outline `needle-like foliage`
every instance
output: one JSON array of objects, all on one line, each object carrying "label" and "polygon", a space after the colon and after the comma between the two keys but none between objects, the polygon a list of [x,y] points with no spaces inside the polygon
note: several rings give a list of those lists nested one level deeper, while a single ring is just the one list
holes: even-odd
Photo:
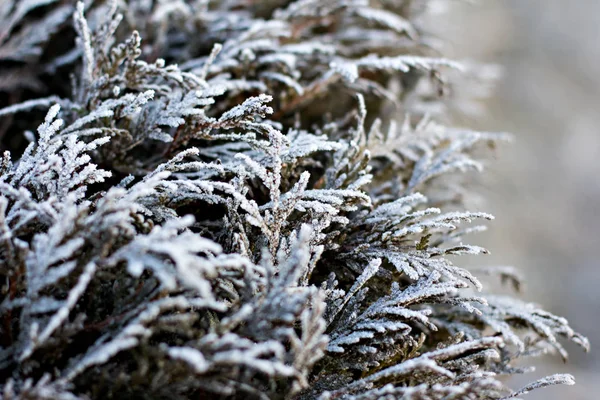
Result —
[{"label": "needle-like foliage", "polygon": [[587,350],[589,342],[571,329],[566,320],[516,298],[494,295],[494,284],[484,285],[478,278],[495,274],[519,287],[519,276],[511,268],[464,269],[455,255],[488,253],[482,247],[462,243],[466,235],[484,229],[471,223],[494,219],[488,213],[463,211],[463,201],[470,193],[465,177],[482,170],[481,152],[507,136],[452,127],[449,111],[473,110],[473,99],[453,95],[456,85],[480,79],[474,68],[439,56],[425,21],[434,1],[416,0],[120,0],[101,1],[5,0],[0,5],[0,141],[4,152],[0,161],[0,399],[193,398],[276,399],[510,399],[549,385],[575,383],[570,375],[552,375],[513,391],[503,376],[530,371],[514,364],[523,358],[553,351],[567,359],[561,340],[573,341]]}]

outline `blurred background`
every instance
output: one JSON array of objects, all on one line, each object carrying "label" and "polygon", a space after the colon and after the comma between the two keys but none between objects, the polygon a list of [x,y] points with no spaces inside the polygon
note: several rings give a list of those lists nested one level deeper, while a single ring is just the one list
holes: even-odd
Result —
[{"label": "blurred background", "polygon": [[481,194],[485,201],[481,208],[497,216],[483,239],[476,238],[477,245],[482,243],[493,252],[491,258],[479,261],[493,265],[515,265],[527,277],[524,298],[542,304],[547,310],[567,318],[575,329],[591,339],[592,352],[587,354],[569,345],[570,362],[564,365],[558,357],[536,361],[538,370],[510,386],[536,379],[546,374],[562,372],[574,374],[578,385],[541,390],[528,395],[527,399],[600,399],[600,266],[598,254],[600,247],[600,0],[486,0],[471,4],[464,2],[450,2],[448,17],[436,18],[435,32],[450,44],[445,53],[452,57],[499,64],[505,70],[492,99],[486,102],[486,115],[471,124],[480,129],[512,132],[516,136],[513,144],[501,146],[488,168]]}]

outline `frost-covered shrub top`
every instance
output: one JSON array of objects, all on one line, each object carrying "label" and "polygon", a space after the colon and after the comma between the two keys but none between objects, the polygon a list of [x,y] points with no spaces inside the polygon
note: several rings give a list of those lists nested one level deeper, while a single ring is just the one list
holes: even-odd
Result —
[{"label": "frost-covered shrub top", "polygon": [[519,287],[518,276],[509,268],[468,270],[454,265],[455,255],[487,253],[483,248],[462,243],[464,235],[484,229],[478,224],[492,215],[462,210],[466,172],[483,167],[475,158],[477,144],[492,145],[505,136],[453,128],[448,114],[473,113],[487,86],[483,80],[488,71],[440,58],[426,24],[444,3],[406,0],[237,0],[111,1],[5,0],[0,3],[0,103],[0,138],[4,153],[0,161],[0,395],[5,399],[166,398],[295,399],[494,399],[517,397],[537,387],[574,382],[569,375],[547,376],[516,392],[507,387],[505,376],[530,370],[516,365],[514,360],[552,350],[567,358],[559,339],[568,339],[588,348],[587,340],[573,331],[564,319],[513,298],[494,295],[477,277],[495,274]]}]

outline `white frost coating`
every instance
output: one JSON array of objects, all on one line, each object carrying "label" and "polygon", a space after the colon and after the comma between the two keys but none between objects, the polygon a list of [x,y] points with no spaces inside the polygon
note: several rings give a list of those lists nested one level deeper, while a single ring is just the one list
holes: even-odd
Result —
[{"label": "white frost coating", "polygon": [[[465,82],[491,74],[467,63],[466,68],[444,58],[422,57],[431,54],[427,13],[439,2],[347,0],[251,1],[242,0],[69,2],[50,0],[4,0],[0,6],[0,88],[5,98],[25,100],[0,110],[0,128],[7,151],[0,158],[0,366],[0,397],[74,400],[82,396],[119,398],[150,393],[178,398],[331,398],[351,400],[389,399],[510,398],[553,384],[573,384],[570,375],[550,376],[511,393],[499,376],[513,373],[521,356],[553,351],[567,358],[561,340],[568,339],[587,349],[590,344],[563,319],[513,297],[492,296],[476,276],[498,274],[519,289],[519,276],[511,268],[466,269],[458,256],[488,254],[484,248],[467,243],[467,235],[485,229],[471,222],[494,219],[490,214],[465,211],[462,206],[470,193],[459,173],[482,170],[479,147],[507,139],[506,135],[471,131],[434,122],[449,110],[459,114],[478,108],[462,91],[477,97],[490,89]],[[72,81],[56,95],[33,100],[36,91],[50,92],[72,75]],[[44,120],[36,111],[49,108]],[[70,42],[74,27],[77,46]]]},{"label": "white frost coating", "polygon": [[168,349],[168,354],[170,357],[184,361],[190,365],[196,373],[201,374],[205,373],[209,368],[209,364],[204,357],[201,352],[193,348],[185,347],[172,347]]}]

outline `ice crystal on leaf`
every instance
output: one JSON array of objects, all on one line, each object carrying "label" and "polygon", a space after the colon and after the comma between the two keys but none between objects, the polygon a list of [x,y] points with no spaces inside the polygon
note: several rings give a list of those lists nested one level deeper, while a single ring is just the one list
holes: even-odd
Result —
[{"label": "ice crystal on leaf", "polygon": [[[560,340],[570,340],[587,349],[589,343],[562,319],[514,297],[497,296],[479,277],[496,274],[519,289],[520,276],[509,267],[464,269],[456,255],[488,253],[483,247],[462,243],[466,235],[485,228],[470,223],[494,219],[488,213],[463,211],[461,199],[469,194],[458,177],[484,168],[478,147],[506,139],[506,135],[459,129],[422,113],[426,102],[445,102],[446,72],[469,74],[473,69],[432,52],[422,18],[427,1],[334,0],[196,1],[192,2],[9,0],[0,4],[0,139],[4,152],[0,161],[0,399],[171,398],[344,399],[510,399],[549,385],[574,383],[570,375],[550,375],[513,392],[500,377],[527,371],[514,366],[515,360],[551,350],[567,357]],[[439,89],[433,97],[418,90],[420,82]],[[455,98],[455,109],[472,107],[472,100]]]}]

